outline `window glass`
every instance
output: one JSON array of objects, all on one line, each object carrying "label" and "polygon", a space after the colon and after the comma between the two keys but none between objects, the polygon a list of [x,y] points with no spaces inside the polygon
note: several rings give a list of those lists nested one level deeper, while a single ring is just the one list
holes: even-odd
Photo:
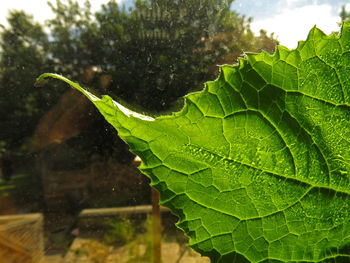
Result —
[{"label": "window glass", "polygon": [[[25,257],[37,263],[42,258],[50,262],[73,262],[83,257],[88,262],[104,262],[123,258],[124,262],[152,262],[155,231],[161,232],[161,252],[165,262],[210,262],[188,248],[187,239],[174,225],[177,220],[165,207],[160,209],[162,228],[153,228],[158,195],[149,186],[150,180],[137,169],[138,161],[118,135],[87,99],[63,83],[51,80],[43,87],[34,87],[35,79],[44,72],[55,72],[74,80],[98,96],[107,94],[128,107],[151,116],[157,116],[180,110],[183,105],[183,96],[190,92],[201,90],[206,81],[214,80],[218,76],[220,64],[234,64],[247,52],[264,52],[273,53],[278,43],[294,49],[299,40],[305,40],[309,31],[315,24],[327,33],[339,30],[339,23],[350,18],[347,1],[281,0],[277,1],[259,0],[150,0],[88,1],[58,0],[54,1],[6,1],[1,3],[0,22],[0,227],[0,251],[5,246],[9,263]],[[3,245],[3,237],[8,237],[12,236]],[[20,253],[25,247],[27,252]]]}]

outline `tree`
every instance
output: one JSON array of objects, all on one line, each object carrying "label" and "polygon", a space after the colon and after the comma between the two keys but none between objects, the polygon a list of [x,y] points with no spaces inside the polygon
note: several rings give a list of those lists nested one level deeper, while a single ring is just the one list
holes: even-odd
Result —
[{"label": "tree", "polygon": [[249,27],[250,20],[230,10],[232,1],[206,0],[199,1],[189,0],[185,1],[163,0],[142,1],[138,0],[128,14],[119,9],[118,5],[113,1],[103,7],[102,11],[96,14],[98,27],[101,31],[100,35],[103,36],[101,55],[106,60],[101,63],[103,69],[108,69],[112,77],[113,83],[110,88],[110,92],[116,96],[125,100],[129,103],[134,103],[149,111],[159,111],[167,109],[179,98],[186,94],[191,89],[199,90],[205,80],[216,78],[217,70],[215,66],[219,63],[231,63],[244,51],[257,51],[263,49],[267,43],[269,51],[277,41],[263,33],[259,38],[255,38]]},{"label": "tree", "polygon": [[[103,6],[99,12],[92,14],[88,0],[83,6],[72,0],[58,0],[54,3],[49,3],[55,15],[54,19],[47,21],[48,34],[44,31],[43,26],[34,22],[31,16],[19,11],[13,11],[9,17],[9,27],[1,31],[0,82],[0,91],[4,99],[0,101],[0,124],[2,128],[0,135],[0,141],[5,141],[10,149],[19,148],[26,144],[26,139],[33,133],[34,128],[45,111],[57,102],[62,85],[54,83],[50,89],[33,89],[34,79],[43,72],[56,72],[64,74],[90,88],[96,93],[106,93],[149,111],[158,112],[166,110],[181,102],[180,98],[191,90],[199,90],[205,81],[216,78],[218,71],[217,64],[232,63],[244,51],[258,51],[262,49],[272,52],[277,42],[272,35],[268,36],[264,30],[259,36],[255,37],[249,26],[251,20],[229,9],[233,0],[137,0],[131,8],[120,7],[114,0]],[[110,128],[100,121],[101,125],[94,125],[85,140],[100,142],[95,135]],[[114,144],[108,144],[112,152]]]},{"label": "tree", "polygon": [[343,21],[348,21],[349,23],[350,19],[350,15],[349,12],[346,11],[346,8],[344,4],[341,9],[340,15],[339,13],[341,19],[341,23],[345,22]]},{"label": "tree", "polygon": [[49,43],[48,38],[41,25],[34,22],[32,16],[20,11],[11,11],[8,19],[9,27],[2,30],[0,36],[0,48],[1,52],[0,69],[0,92],[3,99],[0,100],[0,120],[1,126],[0,137],[0,141],[6,141],[8,149],[21,146],[25,141],[30,132],[34,127],[40,115],[54,97],[59,96],[56,94],[43,92],[42,90],[33,90],[33,82],[41,72],[48,70],[48,61],[46,51]]},{"label": "tree", "polygon": [[96,41],[99,39],[96,25],[93,21],[93,17],[90,10],[91,7],[89,1],[86,1],[83,7],[76,2],[71,0],[67,0],[65,4],[62,0],[57,0],[55,5],[49,1],[48,3],[56,17],[45,22],[50,30],[50,44],[48,54],[50,54],[52,62],[55,71],[65,73],[80,80],[84,80],[82,78],[87,70],[92,66],[96,65],[96,57],[99,56],[98,50],[94,49],[100,44]]}]

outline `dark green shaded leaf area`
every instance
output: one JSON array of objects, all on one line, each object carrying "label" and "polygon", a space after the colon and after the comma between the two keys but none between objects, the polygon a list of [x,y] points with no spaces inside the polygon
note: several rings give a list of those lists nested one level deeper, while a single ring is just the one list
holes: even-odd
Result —
[{"label": "dark green shaded leaf area", "polygon": [[307,40],[299,42],[297,49],[291,51],[280,45],[273,56],[263,52],[259,54],[248,54],[240,60],[238,65],[223,65],[218,80],[206,83],[203,91],[185,96],[185,105],[181,112],[152,119],[129,111],[105,95],[101,100],[59,75],[43,74],[38,81],[49,76],[62,79],[84,93],[118,131],[120,136],[128,143],[132,152],[140,156],[142,160],[141,171],[151,178],[152,186],[160,192],[161,205],[168,207],[179,217],[178,225],[190,238],[190,247],[216,262],[350,262],[350,69],[350,24],[344,24],[339,37],[335,34],[327,36],[317,28],[311,30]]}]

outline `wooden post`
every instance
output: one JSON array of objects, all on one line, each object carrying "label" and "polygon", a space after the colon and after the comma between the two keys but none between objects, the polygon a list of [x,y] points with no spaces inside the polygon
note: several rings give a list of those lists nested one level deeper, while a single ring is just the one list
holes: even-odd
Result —
[{"label": "wooden post", "polygon": [[[161,235],[162,231],[161,222],[161,216],[159,202],[160,199],[159,194],[154,188],[151,188],[152,204],[152,219],[153,241],[153,263],[161,263]],[[136,166],[140,166],[141,160],[139,156],[134,157],[134,162]]]},{"label": "wooden post", "polygon": [[153,243],[153,262],[156,263],[161,263],[161,235],[162,231],[161,222],[161,216],[159,202],[159,194],[153,187],[152,190],[152,213]]}]

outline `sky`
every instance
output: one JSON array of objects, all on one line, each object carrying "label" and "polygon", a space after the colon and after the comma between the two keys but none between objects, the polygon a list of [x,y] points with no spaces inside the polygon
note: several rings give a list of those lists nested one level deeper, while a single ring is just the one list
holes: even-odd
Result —
[{"label": "sky", "polygon": [[[27,13],[33,15],[35,21],[42,23],[46,20],[54,17],[54,15],[47,3],[47,2],[56,3],[56,0],[1,0],[0,9],[0,24],[7,26],[7,21],[8,11],[14,9],[19,10],[23,10]],[[108,0],[90,0],[91,8],[93,12],[98,11],[103,3],[104,5],[110,1]],[[79,4],[83,7],[85,0],[78,0]],[[120,3],[124,0],[116,0],[117,3]],[[64,0],[61,2],[65,2]]]},{"label": "sky", "polygon": [[274,32],[274,36],[279,40],[281,45],[287,46],[289,48],[296,48],[299,40],[305,40],[311,28],[316,25],[320,29],[327,34],[335,31],[339,31],[340,13],[342,5],[346,5],[346,10],[350,11],[350,1],[342,0],[269,0],[235,0],[232,7],[237,12],[253,18],[251,29],[255,34],[259,34],[260,29],[264,29],[269,33]]},{"label": "sky", "polygon": [[[296,47],[299,40],[305,40],[310,29],[315,25],[323,31],[328,34],[334,31],[339,31],[339,25],[340,19],[339,15],[342,5],[346,5],[348,11],[350,11],[350,1],[342,0],[235,0],[233,4],[232,9],[239,13],[252,18],[251,28],[257,36],[261,28],[270,33],[274,32],[274,36],[279,40],[281,44],[291,49]],[[2,0],[0,11],[0,24],[7,25],[6,19],[9,10],[14,9],[24,10],[28,13],[33,15],[35,21],[42,23],[47,19],[53,18],[53,14],[47,4],[47,0],[33,0],[29,1],[25,0]],[[98,11],[102,4],[106,4],[109,0],[90,0],[93,12]],[[117,0],[118,4],[119,3],[131,0]],[[83,4],[85,0],[78,0],[79,3]],[[55,0],[51,0],[54,4]]]}]

